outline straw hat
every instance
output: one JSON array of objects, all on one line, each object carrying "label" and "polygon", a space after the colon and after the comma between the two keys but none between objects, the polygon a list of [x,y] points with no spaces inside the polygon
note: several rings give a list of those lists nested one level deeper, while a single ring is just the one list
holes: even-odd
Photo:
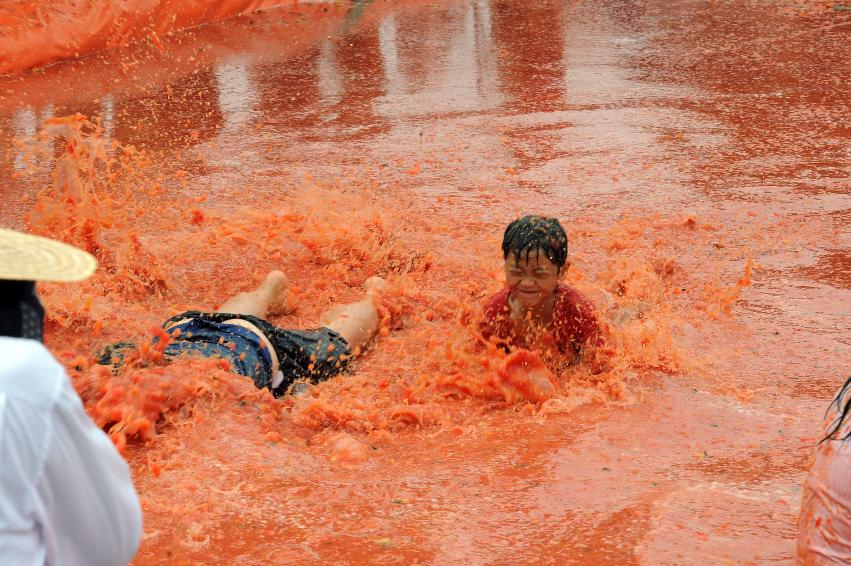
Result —
[{"label": "straw hat", "polygon": [[95,258],[89,253],[61,242],[12,230],[0,228],[0,279],[5,280],[70,282],[83,280],[92,275],[98,266]]}]

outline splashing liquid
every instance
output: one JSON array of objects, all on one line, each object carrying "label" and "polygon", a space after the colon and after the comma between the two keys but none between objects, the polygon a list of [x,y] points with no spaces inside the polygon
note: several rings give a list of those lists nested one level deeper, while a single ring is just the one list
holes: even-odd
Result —
[{"label": "splashing liquid", "polygon": [[[44,292],[52,330],[60,336],[64,328],[77,334],[69,369],[89,412],[139,468],[155,478],[169,471],[178,479],[197,472],[195,459],[225,453],[235,438],[253,449],[271,451],[280,444],[279,461],[294,444],[325,467],[362,464],[383,446],[394,446],[416,430],[425,435],[477,436],[487,414],[498,411],[529,419],[570,412],[585,404],[629,404],[636,391],[625,384],[652,369],[679,375],[685,367],[672,329],[679,314],[670,302],[677,265],[673,260],[647,261],[642,236],[652,219],[627,219],[606,230],[585,223],[583,238],[598,237],[608,249],[632,250],[612,257],[609,267],[591,280],[579,263],[569,272],[568,281],[596,299],[608,336],[604,352],[609,371],[593,372],[590,363],[553,374],[535,353],[521,350],[508,355],[493,347],[480,352],[475,346],[482,301],[501,284],[496,274],[483,278],[447,249],[424,254],[415,243],[424,233],[460,234],[450,218],[428,215],[418,218],[398,213],[401,195],[381,195],[375,186],[353,179],[331,185],[309,180],[270,211],[248,206],[227,209],[196,198],[188,210],[169,206],[168,182],[183,175],[164,172],[144,153],[114,142],[107,147],[100,127],[79,115],[48,120],[34,147],[55,150],[50,186],[38,193],[28,223],[32,231],[67,241],[94,253],[103,264],[96,276],[70,293],[50,286]],[[344,376],[312,388],[309,397],[277,400],[228,372],[226,362],[185,359],[166,364],[161,354],[168,337],[155,326],[141,327],[124,305],[138,301],[164,317],[184,308],[217,305],[234,279],[196,281],[210,299],[187,303],[175,281],[190,279],[178,272],[163,273],[161,265],[190,265],[198,260],[215,272],[261,275],[257,266],[284,266],[292,276],[289,317],[312,316],[325,305],[350,299],[358,283],[374,272],[390,277],[391,286],[385,299],[392,321],[365,359]],[[115,374],[86,357],[107,338],[134,338],[142,345]],[[207,439],[188,456],[173,444],[185,442],[180,430],[214,427],[232,419],[236,430],[218,440]],[[464,275],[459,290],[432,281],[447,264]],[[719,312],[729,309],[730,297],[744,282],[706,298]],[[493,232],[473,236],[478,257],[493,256]],[[206,258],[208,250],[225,248],[240,254],[220,266]],[[694,220],[667,222],[670,233],[690,233]],[[159,228],[163,238],[148,238],[143,248],[135,231],[142,227],[150,235]],[[189,493],[204,489],[214,505],[216,492],[191,482]],[[574,246],[582,247],[580,236],[570,235]],[[170,508],[145,501],[166,514]],[[199,528],[206,541],[209,525]]]},{"label": "splashing liquid", "polygon": [[[351,11],[335,5],[316,22],[283,10],[164,37],[160,47],[137,45],[10,84],[9,89],[33,85],[25,100],[50,100],[45,86],[67,80],[88,84],[76,98],[58,90],[51,117],[29,126],[27,111],[0,105],[3,123],[18,139],[3,169],[15,172],[14,197],[0,218],[28,229],[88,249],[102,262],[96,276],[76,286],[39,285],[48,313],[48,344],[64,362],[91,415],[110,435],[129,460],[145,511],[145,533],[136,564],[225,563],[711,563],[792,557],[798,489],[824,398],[849,347],[839,331],[848,325],[830,309],[849,293],[841,268],[848,187],[833,179],[842,158],[829,152],[820,171],[799,164],[811,150],[805,134],[829,116],[791,86],[783,98],[799,112],[777,116],[763,84],[733,81],[744,62],[780,73],[772,33],[739,51],[749,21],[816,43],[834,33],[825,11],[791,1],[792,13],[748,7],[629,3],[449,2],[439,5],[361,3]],[[306,396],[275,399],[216,360],[162,360],[161,321],[183,310],[215,308],[232,295],[257,285],[271,268],[289,274],[288,308],[269,317],[278,326],[309,329],[330,306],[359,299],[363,280],[376,273],[389,279],[381,333],[345,374],[309,388]],[[531,352],[481,347],[477,324],[485,300],[504,286],[499,244],[506,222],[526,212],[559,216],[568,231],[572,263],[564,279],[595,303],[607,343],[580,366],[553,367]],[[140,346],[116,373],[93,363],[92,355],[102,344],[128,339]],[[715,45],[720,34],[728,49],[710,69],[694,63],[696,45]],[[128,67],[115,91],[102,86],[116,59]],[[787,143],[783,148],[757,143],[765,130]],[[847,99],[826,97],[823,109],[845,109]],[[804,49],[785,54],[810,69]]]}]

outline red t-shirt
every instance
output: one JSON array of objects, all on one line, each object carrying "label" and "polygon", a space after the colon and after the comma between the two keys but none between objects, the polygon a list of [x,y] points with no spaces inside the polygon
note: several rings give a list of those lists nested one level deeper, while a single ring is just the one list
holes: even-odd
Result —
[{"label": "red t-shirt", "polygon": [[508,347],[529,347],[528,342],[533,341],[538,345],[553,345],[558,352],[577,354],[585,344],[596,346],[601,345],[602,335],[592,304],[578,290],[566,285],[559,285],[556,290],[556,297],[551,325],[537,332],[535,337],[527,337],[518,336],[518,323],[510,318],[509,297],[509,289],[506,288],[489,299],[485,307],[480,329],[484,338],[489,341],[493,337],[499,338]]}]

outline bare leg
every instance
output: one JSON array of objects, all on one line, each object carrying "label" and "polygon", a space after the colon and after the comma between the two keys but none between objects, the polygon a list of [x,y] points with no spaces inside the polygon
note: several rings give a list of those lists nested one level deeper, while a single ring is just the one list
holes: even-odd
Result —
[{"label": "bare leg", "polygon": [[377,306],[378,296],[386,286],[386,282],[380,277],[370,277],[364,284],[366,295],[363,300],[356,303],[338,306],[325,313],[320,320],[320,324],[337,332],[347,341],[352,351],[356,353],[366,346],[378,331],[380,320],[380,314]]},{"label": "bare leg", "polygon": [[285,291],[287,284],[286,276],[280,271],[272,271],[267,276],[263,283],[254,290],[238,294],[231,298],[221,305],[217,312],[251,315],[265,318],[270,308],[282,308],[285,300]]}]

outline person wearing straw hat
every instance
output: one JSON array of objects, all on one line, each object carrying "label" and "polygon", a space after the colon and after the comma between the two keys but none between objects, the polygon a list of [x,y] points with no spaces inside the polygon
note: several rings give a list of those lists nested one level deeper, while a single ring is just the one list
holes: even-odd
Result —
[{"label": "person wearing straw hat", "polygon": [[42,343],[44,310],[35,291],[35,281],[71,282],[86,279],[97,269],[96,261],[90,254],[61,242],[0,228],[0,562],[4,565],[37,565],[50,564],[100,566],[127,564],[135,555],[141,536],[142,516],[139,502],[127,465],[105,433],[96,426],[87,414],[65,371]]}]

